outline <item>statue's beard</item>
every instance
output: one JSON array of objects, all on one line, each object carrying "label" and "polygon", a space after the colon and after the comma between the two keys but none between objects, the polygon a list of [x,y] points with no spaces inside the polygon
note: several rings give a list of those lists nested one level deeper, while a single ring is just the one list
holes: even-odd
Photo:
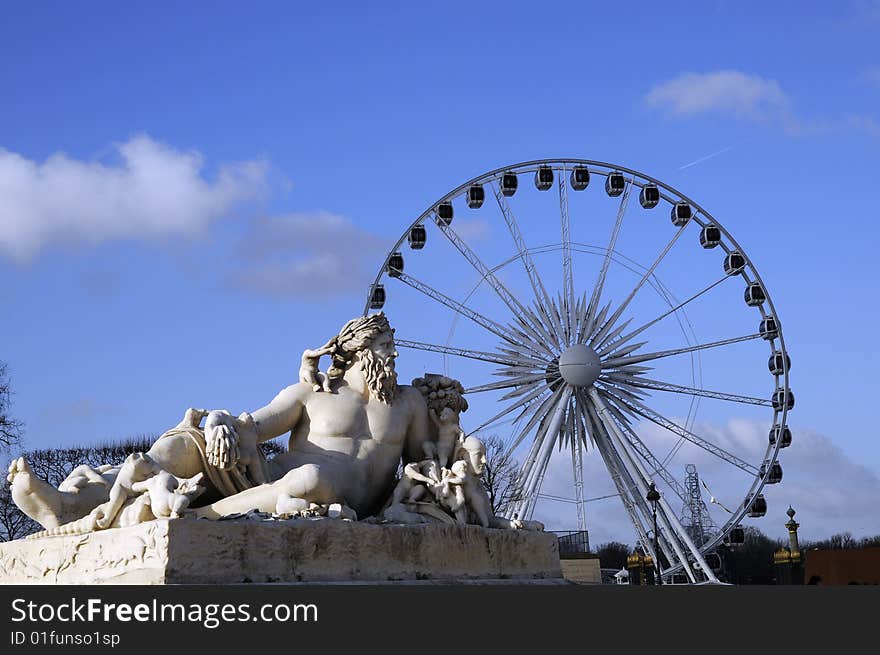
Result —
[{"label": "statue's beard", "polygon": [[397,376],[394,366],[394,357],[390,356],[383,358],[377,355],[368,348],[362,351],[360,356],[365,383],[370,391],[372,397],[389,405],[393,400],[397,390]]}]

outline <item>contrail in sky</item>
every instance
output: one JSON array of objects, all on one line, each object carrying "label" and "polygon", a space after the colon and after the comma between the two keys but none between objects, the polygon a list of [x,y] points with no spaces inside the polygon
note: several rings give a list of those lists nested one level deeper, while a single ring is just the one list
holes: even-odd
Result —
[{"label": "contrail in sky", "polygon": [[686,169],[708,160],[711,159],[728,151],[741,144],[733,144],[718,151],[708,155],[700,158],[692,162],[686,164],[678,168],[679,171]]}]

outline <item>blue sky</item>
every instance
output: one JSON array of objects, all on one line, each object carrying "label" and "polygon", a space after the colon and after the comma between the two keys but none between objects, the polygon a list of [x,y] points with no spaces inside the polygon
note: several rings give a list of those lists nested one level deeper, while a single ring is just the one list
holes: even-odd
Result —
[{"label": "blue sky", "polygon": [[[15,414],[26,423],[27,447],[44,447],[165,430],[191,405],[254,410],[295,379],[301,348],[317,346],[363,307],[364,290],[388,249],[416,216],[450,189],[486,170],[528,159],[564,156],[618,162],[662,179],[702,203],[737,238],[757,266],[780,313],[792,359],[795,443],[783,456],[787,482],[768,491],[771,513],[759,526],[779,533],[789,501],[816,536],[845,528],[856,534],[879,533],[880,454],[873,403],[876,387],[876,186],[880,149],[880,3],[824,3],[609,3],[436,3],[333,3],[325,8],[264,3],[201,6],[32,3],[3,9],[0,28],[0,303],[0,356],[13,376]],[[401,336],[428,341],[445,338],[452,318],[407,303],[400,294],[386,308]],[[455,223],[494,262],[502,261],[503,225],[495,218],[469,213]],[[762,359],[755,371],[728,360],[703,366],[726,390],[747,392],[766,382]],[[426,249],[423,275],[461,295],[475,282],[439,250]],[[706,429],[745,439],[758,419],[706,406]],[[707,273],[685,256],[665,272],[671,288],[684,298]],[[724,338],[725,296],[705,306],[697,332],[705,340]],[[595,535],[627,539],[617,506],[597,503]],[[398,366],[404,381],[443,364],[405,350]],[[609,225],[582,224],[584,243],[605,244]],[[489,381],[484,369],[452,369],[467,384]],[[719,471],[711,481],[736,501],[737,484]],[[537,204],[530,234],[539,241],[546,230]],[[569,522],[549,506],[540,511],[557,528]],[[638,255],[644,235],[634,228],[627,241]],[[589,262],[582,278],[592,287]],[[538,264],[558,267],[550,255]]]}]

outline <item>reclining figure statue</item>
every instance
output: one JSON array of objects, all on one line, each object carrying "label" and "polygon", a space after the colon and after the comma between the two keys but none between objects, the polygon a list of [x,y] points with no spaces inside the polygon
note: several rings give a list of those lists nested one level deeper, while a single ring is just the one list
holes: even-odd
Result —
[{"label": "reclining figure statue", "polygon": [[[394,332],[383,312],[352,319],[322,349],[304,351],[300,381],[280,391],[265,407],[236,416],[225,410],[189,409],[180,424],[160,436],[145,455],[156,467],[149,475],[167,474],[155,488],[187,498],[179,507],[186,513],[213,519],[254,510],[271,514],[292,515],[319,506],[341,505],[343,516],[370,517],[381,510],[392,493],[401,459],[406,464],[423,460],[426,452],[436,452],[436,427],[430,422],[424,393],[411,386],[396,384]],[[122,467],[79,467],[56,489],[36,476],[22,457],[11,463],[8,478],[17,507],[48,530],[81,519],[109,501]],[[288,432],[290,436],[287,450],[267,460],[258,445]],[[496,527],[526,527],[521,522],[489,517],[485,508],[471,508],[479,523]],[[318,360],[327,354],[333,362],[327,373],[317,373]],[[192,492],[194,480],[203,490],[198,497],[198,507],[183,508],[196,497]],[[111,524],[103,515],[93,522],[98,530]],[[137,501],[137,494],[125,499],[126,507]],[[178,514],[169,510],[154,515]],[[118,510],[118,497],[112,504]],[[150,486],[142,483],[135,490]]]}]

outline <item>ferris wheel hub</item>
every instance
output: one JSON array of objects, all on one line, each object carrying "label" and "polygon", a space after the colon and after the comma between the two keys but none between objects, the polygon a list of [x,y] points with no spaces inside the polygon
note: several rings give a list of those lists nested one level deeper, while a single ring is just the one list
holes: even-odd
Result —
[{"label": "ferris wheel hub", "polygon": [[590,386],[598,379],[601,372],[601,361],[598,355],[592,348],[583,344],[575,344],[563,352],[559,358],[559,367],[560,375],[567,384],[578,387]]}]

